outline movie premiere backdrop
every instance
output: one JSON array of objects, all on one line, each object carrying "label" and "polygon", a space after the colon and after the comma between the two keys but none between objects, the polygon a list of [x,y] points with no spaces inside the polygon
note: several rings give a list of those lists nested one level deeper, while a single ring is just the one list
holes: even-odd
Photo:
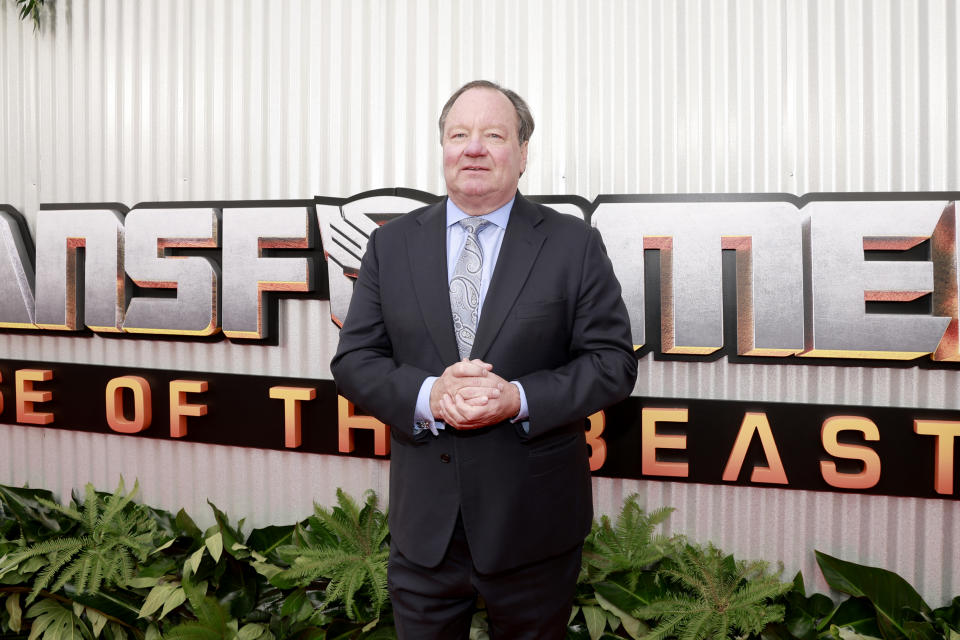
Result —
[{"label": "movie premiere backdrop", "polygon": [[367,238],[375,227],[444,193],[436,116],[446,97],[466,80],[489,77],[527,97],[537,120],[521,191],[599,228],[624,290],[638,351],[640,376],[631,398],[590,417],[587,431],[598,513],[612,513],[634,492],[646,507],[676,506],[668,528],[748,557],[784,561],[787,578],[800,568],[823,591],[812,549],[898,571],[934,603],[960,591],[958,249],[955,201],[960,193],[960,10],[952,0],[909,1],[447,2],[330,1],[110,2],[51,0],[38,30],[19,20],[12,1],[0,7],[0,483],[50,488],[63,497],[88,481],[105,490],[139,478],[145,501],[211,520],[207,499],[253,526],[291,522],[332,501],[336,488],[387,495],[390,429],[339,396],[328,368]]}]

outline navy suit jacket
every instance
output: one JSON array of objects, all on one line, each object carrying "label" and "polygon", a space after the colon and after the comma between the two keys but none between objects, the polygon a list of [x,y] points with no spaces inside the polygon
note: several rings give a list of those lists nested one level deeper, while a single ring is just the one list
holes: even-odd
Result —
[{"label": "navy suit jacket", "polygon": [[637,370],[628,317],[619,286],[598,232],[578,219],[529,201],[517,194],[482,310],[471,357],[491,363],[498,376],[522,383],[529,407],[529,431],[509,422],[473,430],[412,433],[417,394],[426,376],[438,376],[459,358],[451,317],[447,277],[445,200],[411,212],[379,228],[371,235],[331,367],[340,392],[367,412],[392,427],[389,515],[392,541],[409,560],[430,568],[442,560],[459,512],[462,516],[475,567],[483,573],[499,572],[570,550],[588,534],[592,520],[592,490],[584,432],[588,415],[627,396],[633,388]]}]

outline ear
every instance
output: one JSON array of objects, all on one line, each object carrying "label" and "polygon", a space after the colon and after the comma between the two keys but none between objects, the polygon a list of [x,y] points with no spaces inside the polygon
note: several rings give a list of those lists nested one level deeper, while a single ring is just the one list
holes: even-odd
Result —
[{"label": "ear", "polygon": [[526,141],[521,144],[520,149],[521,158],[520,167],[520,175],[522,176],[525,171],[526,167],[528,146],[528,141]]}]

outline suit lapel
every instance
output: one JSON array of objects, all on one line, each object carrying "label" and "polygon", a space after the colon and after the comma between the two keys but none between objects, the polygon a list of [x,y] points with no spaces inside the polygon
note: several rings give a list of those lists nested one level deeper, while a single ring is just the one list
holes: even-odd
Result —
[{"label": "suit lapel", "polygon": [[471,357],[483,359],[491,346],[527,279],[545,238],[544,234],[535,228],[543,218],[538,210],[518,193],[505,233],[490,284],[482,307],[480,320],[472,351]]},{"label": "suit lapel", "polygon": [[447,278],[446,235],[446,198],[418,214],[417,225],[411,226],[407,240],[408,255],[415,292],[425,323],[442,361],[449,365],[460,359],[453,328]]}]

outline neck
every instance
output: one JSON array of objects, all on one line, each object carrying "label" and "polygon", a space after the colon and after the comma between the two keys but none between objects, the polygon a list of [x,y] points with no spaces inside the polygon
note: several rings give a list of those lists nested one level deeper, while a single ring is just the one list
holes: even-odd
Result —
[{"label": "neck", "polygon": [[488,214],[506,205],[513,197],[512,195],[501,202],[496,203],[492,205],[487,201],[482,202],[472,201],[464,202],[450,194],[449,196],[453,203],[463,212],[471,216],[479,216]]}]

